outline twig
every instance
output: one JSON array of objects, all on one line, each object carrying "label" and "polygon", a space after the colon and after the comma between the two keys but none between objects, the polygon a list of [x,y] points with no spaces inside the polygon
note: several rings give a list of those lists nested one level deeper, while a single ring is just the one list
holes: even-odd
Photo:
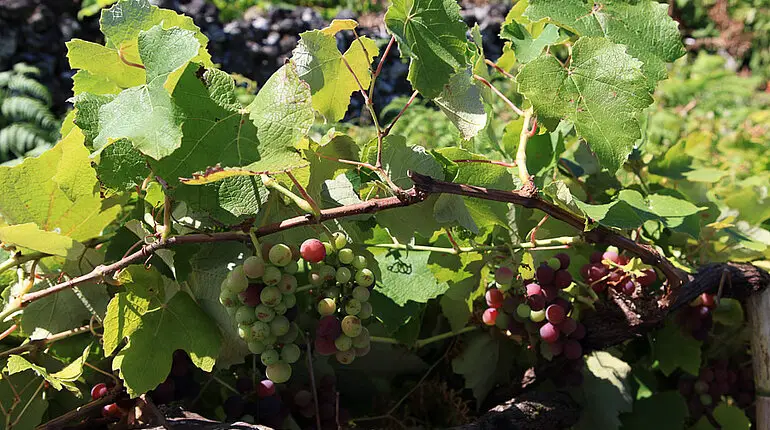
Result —
[{"label": "twig", "polygon": [[378,65],[375,72],[372,77],[370,88],[370,92],[373,89],[375,81],[379,76],[382,70],[385,60],[388,56],[391,50],[391,49],[395,42],[395,36],[392,36],[388,43],[384,52],[382,56],[379,61]]},{"label": "twig", "polygon": [[365,168],[374,172],[378,174],[388,185],[395,194],[400,194],[404,192],[401,188],[396,185],[390,178],[390,176],[386,173],[382,167],[377,167],[365,162],[342,159],[337,158],[318,153],[314,153],[318,157],[334,161],[345,164],[356,166],[359,168]]},{"label": "twig", "polygon": [[114,402],[117,397],[122,393],[123,387],[120,380],[119,383],[104,396],[88,403],[62,415],[37,427],[37,430],[57,430],[63,428],[66,423],[91,415],[95,410],[100,409],[105,405]]},{"label": "twig", "polygon": [[[516,155],[516,161],[519,172],[519,177],[522,182],[522,186],[525,188],[531,186],[532,179],[528,171],[526,163],[527,158],[526,151],[528,139],[531,137],[529,127],[533,114],[532,107],[525,112],[521,131],[519,144]],[[535,128],[533,123],[533,129]]]},{"label": "twig", "polygon": [[0,352],[0,358],[6,357],[10,355],[18,354],[35,349],[41,348],[58,341],[81,334],[88,332],[90,332],[90,325],[84,326],[58,333],[43,339],[34,340],[13,348]]},{"label": "twig", "polygon": [[362,85],[358,77],[355,73],[347,60],[343,55],[341,58],[343,62],[352,75],[359,88],[360,93],[364,99],[365,105],[369,111],[372,118],[373,124],[378,134],[378,136],[382,134],[382,129],[379,123],[376,113],[374,109],[373,103],[366,89]]},{"label": "twig", "polygon": [[509,106],[517,115],[522,116],[524,115],[524,111],[517,106],[500,91],[490,82],[486,79],[478,75],[473,74],[473,78],[482,83],[488,87]]},{"label": "twig", "polygon": [[485,59],[485,63],[490,66],[492,67],[505,76],[510,79],[515,79],[515,76],[514,76],[504,69],[492,61],[488,59]]},{"label": "twig", "polygon": [[536,235],[538,231],[544,224],[548,219],[549,215],[547,214],[543,216],[543,217],[538,223],[532,230],[530,234],[530,243],[535,244],[536,244]]},{"label": "twig", "polygon": [[17,323],[10,326],[10,327],[0,334],[0,340],[4,339],[14,332],[19,328]]},{"label": "twig", "polygon": [[145,66],[141,64],[135,63],[130,61],[125,58],[122,48],[117,50],[118,55],[120,60],[125,64],[131,67],[139,68],[144,70]]},{"label": "twig", "polygon": [[170,236],[172,224],[171,223],[171,198],[167,195],[165,195],[164,203],[163,224],[163,230],[161,233],[161,240],[165,240]]},{"label": "twig", "polygon": [[[383,133],[383,137],[387,136],[395,125],[396,123],[401,117],[410,105],[412,104],[419,92],[415,90],[412,94],[407,102],[392,121],[386,128]],[[381,156],[381,150],[379,154]],[[381,159],[380,161],[380,167],[381,165]]]},{"label": "twig", "polygon": [[517,167],[517,163],[509,163],[501,161],[482,159],[461,159],[457,160],[452,160],[453,162],[458,163],[478,163],[498,165],[504,167],[508,168],[512,168]]},{"label": "twig", "polygon": [[321,210],[320,208],[313,198],[309,195],[305,189],[288,169],[285,173],[295,185],[303,198],[309,204],[312,209],[312,211],[316,216],[320,215]]},{"label": "twig", "polygon": [[314,371],[312,359],[312,351],[310,341],[310,336],[308,332],[305,335],[307,363],[310,378],[314,404],[316,421],[317,428],[321,428],[320,414],[320,410],[318,398],[318,393],[317,389],[314,375]]},{"label": "twig", "polygon": [[[447,332],[423,339],[417,340],[410,346],[413,348],[421,348],[429,344],[471,332],[479,330],[480,326],[468,326],[459,330]],[[381,343],[397,345],[402,345],[402,343],[395,338],[375,336],[371,336],[369,341],[376,343]]]},{"label": "twig", "polygon": [[450,254],[455,254],[473,252],[481,253],[491,251],[526,250],[549,249],[560,248],[578,243],[582,240],[579,236],[567,236],[540,240],[536,240],[534,244],[531,242],[526,242],[508,245],[488,245],[451,248],[421,245],[416,245],[396,243],[366,244],[365,247],[378,248],[396,249],[408,251],[419,251],[434,252]]}]

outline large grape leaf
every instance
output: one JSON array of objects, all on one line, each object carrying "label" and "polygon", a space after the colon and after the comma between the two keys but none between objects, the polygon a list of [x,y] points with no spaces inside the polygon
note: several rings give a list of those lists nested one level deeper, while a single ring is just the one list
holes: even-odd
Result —
[{"label": "large grape leaf", "polygon": [[298,75],[311,87],[313,108],[319,112],[328,122],[333,123],[342,119],[346,113],[352,92],[359,90],[359,83],[364,89],[368,89],[371,79],[370,64],[378,52],[377,44],[371,38],[361,37],[354,41],[343,55],[338,49],[335,35],[341,28],[335,27],[309,31],[300,34],[300,40],[293,52],[292,58],[297,67]]},{"label": "large grape leaf", "polygon": [[678,367],[693,375],[698,375],[701,362],[701,342],[696,340],[690,336],[683,334],[681,328],[669,321],[663,328],[655,332],[652,343],[653,351],[653,357],[658,361],[660,370],[667,376],[672,374]]},{"label": "large grape leaf", "polygon": [[403,307],[410,301],[425,303],[429,300],[437,297],[445,292],[449,286],[444,282],[440,282],[436,279],[428,266],[429,253],[423,252],[389,252],[383,249],[371,248],[372,252],[377,259],[378,271],[376,291],[387,297],[397,305]]},{"label": "large grape leaf", "polygon": [[632,411],[633,396],[632,397],[628,379],[631,373],[631,367],[623,361],[604,351],[598,351],[590,354],[586,359],[586,367],[584,371],[585,379],[581,387],[585,397],[582,403],[584,409],[581,415],[581,419],[576,428],[581,430],[598,429],[618,429],[621,425],[618,414]]},{"label": "large grape leaf", "polygon": [[78,39],[74,39],[66,43],[70,67],[75,70],[79,70],[73,79],[75,81],[74,92],[76,96],[85,91],[97,94],[117,94],[123,89],[141,85],[147,81],[144,70],[138,67],[130,66],[121,60],[116,49],[107,47],[100,44]]},{"label": "large grape leaf", "polygon": [[515,54],[515,59],[523,64],[532,61],[540,55],[545,47],[555,43],[560,39],[559,31],[558,27],[547,23],[543,21],[532,22],[524,13],[529,4],[527,0],[516,1],[514,6],[510,9],[503,24],[501,25],[500,34],[501,39],[509,40],[504,47],[504,52],[510,50]]},{"label": "large grape leaf", "polygon": [[651,194],[645,197],[637,191],[627,189],[621,191],[615,201],[607,204],[593,205],[576,200],[575,202],[585,215],[594,221],[607,226],[628,229],[638,228],[647,221],[653,220],[662,222],[666,227],[676,227],[682,223],[683,218],[697,213],[704,209],[696,206],[685,200],[663,194]]},{"label": "large grape leaf", "polygon": [[500,382],[509,380],[514,361],[511,357],[514,356],[514,344],[506,339],[499,338],[495,339],[485,332],[472,333],[464,344],[461,354],[452,360],[452,368],[454,372],[463,376],[465,380],[465,387],[471,389],[478,405],[482,403],[489,392]]},{"label": "large grape leaf", "polygon": [[667,77],[666,63],[674,61],[685,53],[677,23],[668,14],[668,5],[657,1],[643,0],[630,2],[625,0],[607,0],[600,3],[581,0],[530,0],[530,4],[525,13],[533,21],[548,18],[552,22],[580,36],[605,37],[614,43],[627,45],[628,53],[642,62],[642,70],[649,81],[650,87],[654,87],[655,83]]},{"label": "large grape leaf", "polygon": [[0,167],[0,215],[8,225],[34,223],[42,230],[57,233],[79,241],[99,236],[105,227],[111,223],[120,211],[120,207],[110,200],[102,200],[99,193],[98,182],[88,156],[88,151],[84,145],[84,136],[77,127],[52,149],[35,158],[28,158],[15,167]]},{"label": "large grape leaf", "polygon": [[427,98],[434,98],[440,95],[444,85],[448,83],[452,75],[466,66],[466,52],[468,48],[465,34],[467,29],[459,13],[460,8],[456,0],[395,0],[389,8],[385,16],[385,23],[389,32],[397,39],[403,57],[411,60],[408,77],[414,88]]},{"label": "large grape leaf", "polygon": [[668,391],[664,392],[656,393],[650,397],[638,400],[634,403],[632,413],[621,415],[624,430],[642,430],[653,429],[660,430],[680,430],[685,428],[685,422],[688,417],[688,407],[686,401],[678,391]]},{"label": "large grape leaf", "polygon": [[[8,413],[0,422],[0,430],[35,429],[41,422],[48,407],[47,395],[44,390],[38,388],[45,384],[43,380],[38,379],[33,370],[11,375],[3,375],[0,381],[0,402]],[[17,403],[17,406],[10,410],[9,406]],[[11,427],[9,423],[16,423]]]},{"label": "large grape leaf", "polygon": [[9,245],[13,245],[48,254],[64,257],[75,258],[81,254],[85,249],[83,245],[69,237],[53,232],[41,230],[35,223],[26,223],[10,226],[0,227],[0,242]]},{"label": "large grape leaf", "polygon": [[184,215],[200,221],[212,221],[220,225],[234,225],[244,218],[253,217],[260,214],[267,204],[269,193],[262,183],[260,179],[248,176],[235,176],[211,183],[200,185],[179,185],[173,192],[174,199],[185,202],[188,210]]},{"label": "large grape leaf", "polygon": [[487,125],[487,115],[481,95],[481,90],[473,79],[471,70],[464,70],[453,75],[441,93],[434,101],[439,107],[455,125],[460,132],[462,139],[467,140],[472,138]]},{"label": "large grape leaf", "polygon": [[604,167],[613,173],[625,162],[635,143],[642,136],[638,116],[653,100],[646,80],[641,71],[642,63],[626,53],[624,46],[615,44],[604,38],[583,37],[576,42],[572,50],[572,60],[566,68],[553,55],[545,54],[525,65],[516,77],[520,91],[531,101],[537,114],[551,118],[563,118],[573,122],[579,135],[587,141]]}]

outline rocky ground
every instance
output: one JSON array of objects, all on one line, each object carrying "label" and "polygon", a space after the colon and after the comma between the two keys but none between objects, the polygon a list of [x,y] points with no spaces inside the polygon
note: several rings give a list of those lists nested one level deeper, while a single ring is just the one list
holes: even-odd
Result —
[{"label": "rocky ground", "polygon": [[[263,11],[255,9],[249,10],[242,19],[225,23],[220,21],[217,9],[206,0],[151,0],[159,6],[176,10],[192,16],[210,40],[209,48],[214,60],[225,71],[241,74],[262,84],[289,57],[303,31],[324,27],[327,23],[316,10],[302,7],[295,8],[273,7]],[[98,28],[98,16],[77,20],[80,0],[0,0],[0,70],[6,70],[19,61],[39,66],[43,73],[42,81],[52,90],[56,112],[63,113],[69,106],[66,101],[71,95],[71,72],[66,56],[65,42],[73,38],[104,42]],[[501,51],[502,43],[496,37],[508,7],[503,4],[486,4],[477,1],[469,2],[463,8],[463,16],[468,24],[478,23],[484,35],[488,55],[494,59]],[[392,59],[388,61],[379,80],[375,98],[380,108],[396,96],[410,93],[410,87],[406,81],[407,65],[395,60],[397,53],[392,53]],[[359,33],[385,42],[389,39],[380,14],[357,17],[344,11],[337,16],[341,18],[358,18],[362,25]],[[341,46],[347,46],[351,40],[341,40]]]}]

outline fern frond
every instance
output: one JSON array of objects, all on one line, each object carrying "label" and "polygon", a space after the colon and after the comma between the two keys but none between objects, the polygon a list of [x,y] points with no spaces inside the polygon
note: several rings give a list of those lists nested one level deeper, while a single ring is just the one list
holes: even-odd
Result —
[{"label": "fern frond", "polygon": [[0,114],[14,122],[24,122],[37,124],[42,128],[49,131],[56,129],[58,125],[57,120],[44,103],[37,99],[23,96],[11,97],[2,100],[0,107]]},{"label": "fern frond", "polygon": [[25,75],[15,74],[9,80],[7,86],[12,94],[30,96],[38,99],[42,101],[47,105],[51,105],[51,94],[45,86],[36,80]]},{"label": "fern frond", "polygon": [[13,66],[13,71],[18,74],[25,75],[31,75],[37,77],[39,77],[41,73],[40,69],[34,66],[29,65],[25,63],[18,63]]},{"label": "fern frond", "polygon": [[50,145],[54,140],[51,134],[46,132],[31,124],[18,123],[14,123],[0,131],[0,160],[6,160],[17,157],[22,157],[26,153],[35,148],[41,146]]}]

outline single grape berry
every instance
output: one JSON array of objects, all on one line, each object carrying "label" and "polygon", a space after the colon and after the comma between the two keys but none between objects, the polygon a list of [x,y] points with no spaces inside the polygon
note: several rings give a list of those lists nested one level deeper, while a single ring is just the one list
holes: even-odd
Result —
[{"label": "single grape berry", "polygon": [[348,242],[348,238],[347,237],[344,233],[340,232],[336,232],[332,235],[332,239],[335,246],[338,250],[342,249],[346,246]]},{"label": "single grape berry", "polygon": [[484,312],[482,316],[482,320],[486,325],[491,326],[495,325],[497,317],[498,317],[498,310],[495,308],[489,308],[484,311]]},{"label": "single grape berry", "polygon": [[619,256],[617,252],[613,251],[605,251],[602,256],[602,260],[607,260],[613,263],[618,263]]},{"label": "single grape berry", "polygon": [[338,318],[332,315],[328,315],[321,318],[318,325],[317,334],[318,336],[335,338],[339,336],[342,332],[341,324]]},{"label": "single grape berry", "polygon": [[355,257],[355,255],[352,249],[348,248],[343,248],[338,251],[338,259],[340,263],[345,264],[350,264],[354,261]]},{"label": "single grape berry", "polygon": [[225,289],[223,289],[220,294],[219,299],[222,305],[228,308],[236,307],[240,305],[239,297],[237,294]]},{"label": "single grape berry", "polygon": [[559,332],[558,328],[554,325],[549,322],[542,326],[539,330],[540,336],[545,342],[552,343],[556,342],[559,338]]},{"label": "single grape berry", "polygon": [[361,305],[361,310],[357,316],[362,320],[370,318],[372,315],[373,311],[371,303],[367,302],[363,302]]},{"label": "single grape berry", "polygon": [[290,247],[284,244],[277,244],[270,249],[268,256],[270,262],[275,265],[281,267],[285,266],[292,261],[292,252]]},{"label": "single grape berry", "polygon": [[267,379],[259,382],[256,387],[257,389],[257,394],[259,398],[265,398],[274,395],[276,391],[274,381]]},{"label": "single grape berry", "polygon": [[247,325],[252,323],[256,320],[256,316],[254,312],[253,308],[246,306],[240,306],[236,312],[235,319],[238,324],[242,324]]},{"label": "single grape berry", "polygon": [[350,281],[352,274],[350,270],[346,267],[339,267],[336,272],[336,281],[340,283],[340,284],[344,284]]},{"label": "single grape berry", "polygon": [[248,279],[247,279],[242,266],[237,266],[229,273],[227,280],[227,289],[234,293],[239,293],[245,290],[248,286]]},{"label": "single grape berry", "polygon": [[285,334],[279,337],[278,336],[278,341],[283,344],[287,344],[292,343],[296,340],[299,334],[299,329],[296,323],[292,323],[289,328],[289,331]]},{"label": "single grape berry", "polygon": [[530,317],[531,309],[529,305],[525,303],[522,303],[517,306],[516,310],[516,314],[521,318],[528,318]]},{"label": "single grape berry", "polygon": [[355,280],[358,285],[365,287],[371,286],[374,282],[374,275],[372,271],[367,268],[365,268],[358,271],[355,276]]},{"label": "single grape berry", "polygon": [[543,310],[545,306],[546,302],[546,298],[541,294],[533,295],[529,297],[527,301],[532,310],[537,311]]},{"label": "single grape berry", "polygon": [[557,304],[551,304],[546,310],[546,317],[551,324],[557,325],[561,323],[564,319],[566,315],[565,309],[561,306]]},{"label": "single grape berry", "polygon": [[540,285],[533,283],[526,285],[526,295],[529,297],[542,294],[542,289]]},{"label": "single grape berry", "polygon": [[300,348],[294,343],[290,343],[283,346],[280,354],[282,362],[283,361],[290,364],[295,363],[299,359],[301,352]]},{"label": "single grape berry", "polygon": [[265,264],[261,257],[254,256],[250,256],[244,260],[243,268],[245,275],[249,278],[255,279],[263,276],[265,268]]},{"label": "single grape berry", "polygon": [[333,266],[325,265],[320,268],[320,273],[322,278],[326,281],[332,281],[336,279],[336,270]]},{"label": "single grape berry", "polygon": [[351,364],[355,360],[356,356],[356,352],[354,349],[350,349],[346,351],[337,351],[335,355],[338,362],[342,364]]},{"label": "single grape berry", "polygon": [[506,266],[500,266],[495,272],[495,282],[502,285],[507,285],[511,283],[514,277],[514,273],[512,269]]},{"label": "single grape berry", "polygon": [[572,360],[576,360],[582,357],[582,347],[578,341],[570,339],[566,341],[564,345],[564,354],[567,359]]},{"label": "single grape berry", "polygon": [[98,383],[92,387],[91,394],[91,396],[92,400],[96,400],[104,396],[108,393],[108,389],[105,383]]},{"label": "single grape berry", "polygon": [[[277,316],[278,315],[283,315],[287,312],[288,308],[282,301],[273,307],[273,308]],[[284,295],[283,294],[281,300],[283,300]]]},{"label": "single grape berry", "polygon": [[561,266],[561,264],[560,260],[554,257],[552,257],[547,260],[545,264],[546,264],[550,267],[555,271],[559,270]]},{"label": "single grape berry", "polygon": [[282,277],[281,270],[274,266],[269,266],[265,268],[265,272],[262,279],[265,285],[272,286],[277,285],[280,281]]},{"label": "single grape berry", "polygon": [[102,416],[106,418],[118,418],[121,416],[121,412],[119,407],[118,407],[116,403],[112,403],[107,405],[103,406],[102,411]]},{"label": "single grape berry", "polygon": [[352,338],[357,336],[361,333],[363,328],[361,324],[361,320],[357,317],[352,315],[348,315],[342,320],[341,324],[342,332],[346,335]]},{"label": "single grape berry", "polygon": [[253,340],[260,341],[265,341],[269,337],[271,333],[271,329],[269,324],[265,322],[259,321],[255,321],[249,328],[249,332],[248,337]]},{"label": "single grape berry", "polygon": [[570,258],[567,254],[563,253],[559,253],[554,256],[554,258],[558,259],[560,263],[559,269],[564,270],[565,270],[569,267],[570,263]]},{"label": "single grape berry", "polygon": [[270,324],[271,332],[274,336],[281,336],[286,334],[289,330],[291,324],[287,318],[282,315],[278,315],[280,316],[276,316]]},{"label": "single grape berry", "polygon": [[302,258],[310,263],[318,263],[322,261],[326,256],[326,251],[323,244],[320,240],[312,238],[306,240],[301,244],[300,251]]},{"label": "single grape berry", "polygon": [[370,292],[368,288],[360,286],[356,286],[352,291],[352,294],[353,298],[354,298],[360,302],[367,302],[369,299],[371,293]]},{"label": "single grape berry", "polygon": [[331,298],[326,298],[318,302],[317,308],[318,312],[323,316],[331,315],[336,312],[336,301]]},{"label": "single grape berry", "polygon": [[486,300],[488,306],[494,308],[501,308],[504,300],[504,295],[498,288],[492,288],[487,291],[485,296]]},{"label": "single grape berry", "polygon": [[282,294],[279,288],[274,286],[269,286],[264,288],[260,294],[260,299],[262,303],[269,307],[274,307],[281,302],[282,298]]},{"label": "single grape berry", "polygon": [[546,264],[541,264],[536,271],[536,276],[539,284],[543,285],[547,285],[552,283],[554,279],[554,275],[555,271],[550,267]]},{"label": "single grape berry", "polygon": [[285,294],[290,293],[295,293],[297,286],[297,280],[295,276],[288,274],[283,274],[277,286],[281,292]]},{"label": "single grape berry", "polygon": [[248,350],[253,354],[262,354],[266,349],[266,348],[265,344],[260,341],[254,340],[247,342]]},{"label": "single grape berry", "polygon": [[643,287],[648,287],[655,283],[657,279],[657,273],[652,268],[644,270],[642,275],[636,278],[637,282]]},{"label": "single grape berry", "polygon": [[291,293],[284,293],[282,297],[281,305],[282,304],[284,305],[288,308],[286,309],[291,308],[295,306],[296,304],[297,298],[296,300],[296,295]]},{"label": "single grape berry", "polygon": [[352,338],[344,334],[335,339],[335,346],[338,351],[347,351],[351,349],[352,347]]},{"label": "single grape berry", "polygon": [[291,366],[287,363],[281,361],[267,366],[265,373],[268,379],[272,380],[275,383],[285,383],[290,379],[292,372]]},{"label": "single grape berry", "polygon": [[322,337],[316,337],[314,343],[315,349],[317,353],[323,356],[327,356],[335,354],[337,350],[334,340],[334,338]]},{"label": "single grape berry", "polygon": [[356,299],[355,298],[351,298],[346,302],[345,307],[345,312],[349,315],[358,315],[360,312],[362,307],[362,303]]},{"label": "single grape berry", "polygon": [[277,363],[280,359],[279,352],[274,349],[268,349],[260,355],[261,363],[266,366]]},{"label": "single grape berry", "polygon": [[557,270],[554,276],[554,285],[558,288],[563,289],[568,287],[572,284],[573,279],[572,275],[566,270]]},{"label": "single grape berry", "polygon": [[359,335],[353,338],[353,346],[356,348],[364,348],[369,346],[371,341],[369,330],[364,327]]},{"label": "single grape berry", "polygon": [[366,355],[370,352],[371,348],[370,344],[365,347],[361,348],[354,348],[354,349],[356,356],[357,357],[361,357]]},{"label": "single grape berry", "polygon": [[570,317],[566,317],[559,326],[562,333],[568,336],[572,334],[577,328],[577,324],[578,324],[576,320]]},{"label": "single grape berry", "polygon": [[530,313],[530,320],[533,322],[538,323],[544,321],[546,317],[545,310],[540,309],[542,310],[532,310]]},{"label": "single grape berry", "polygon": [[366,258],[364,256],[358,255],[353,259],[352,264],[355,269],[360,270],[366,268],[368,263],[367,262]]}]

